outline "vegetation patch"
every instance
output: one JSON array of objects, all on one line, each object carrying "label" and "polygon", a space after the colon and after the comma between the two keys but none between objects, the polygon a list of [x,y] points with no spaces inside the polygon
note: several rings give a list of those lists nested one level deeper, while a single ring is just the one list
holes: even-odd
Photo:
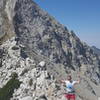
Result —
[{"label": "vegetation patch", "polygon": [[13,95],[15,89],[18,89],[21,83],[17,78],[17,74],[14,73],[12,76],[12,77],[3,88],[0,89],[0,100],[10,100],[10,99]]}]

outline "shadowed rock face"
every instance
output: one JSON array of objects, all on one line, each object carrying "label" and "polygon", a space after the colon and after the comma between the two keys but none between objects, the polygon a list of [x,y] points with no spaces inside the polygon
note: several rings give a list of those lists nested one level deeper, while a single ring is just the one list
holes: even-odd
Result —
[{"label": "shadowed rock face", "polygon": [[[20,54],[21,52],[20,56],[24,59],[28,57],[35,60],[35,63],[39,64],[38,63],[43,60],[46,62],[46,66],[45,70],[46,70],[56,78],[59,79],[59,77],[63,77],[67,74],[71,72],[72,76],[74,77],[78,72],[82,78],[83,82],[86,85],[80,85],[83,86],[86,90],[81,92],[84,93],[79,96],[85,100],[88,99],[88,95],[84,94],[86,92],[90,93],[90,94],[89,98],[91,95],[97,95],[96,89],[90,83],[94,84],[95,86],[99,84],[100,84],[100,60],[99,58],[87,44],[81,42],[79,38],[77,37],[73,31],[70,32],[66,27],[62,25],[46,12],[41,9],[36,3],[31,0],[1,0],[0,3],[0,34],[4,34],[7,38],[12,37],[12,33],[16,35],[16,39],[17,45],[21,45]],[[3,57],[0,57],[0,64],[1,66],[3,61]],[[0,40],[2,41],[5,39],[3,38]]]}]

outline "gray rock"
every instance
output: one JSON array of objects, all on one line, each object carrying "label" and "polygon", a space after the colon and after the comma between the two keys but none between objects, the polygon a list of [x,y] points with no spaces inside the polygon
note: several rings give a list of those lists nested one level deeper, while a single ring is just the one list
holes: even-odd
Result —
[{"label": "gray rock", "polygon": [[[7,82],[10,78],[11,73],[15,72],[18,73],[18,77],[21,82],[22,80],[22,83],[19,89],[14,91],[13,95],[12,100],[17,99],[28,96],[32,97],[35,100],[45,94],[45,97],[49,100],[58,100],[64,95],[57,95],[63,91],[58,90],[56,86],[57,86],[57,80],[61,79],[62,77],[66,77],[67,73],[72,73],[74,80],[79,72],[82,79],[82,83],[81,83],[79,88],[77,89],[80,89],[84,87],[81,92],[77,91],[78,98],[82,100],[92,100],[91,97],[95,100],[98,96],[100,97],[99,93],[97,91],[99,87],[100,89],[99,83],[100,85],[100,59],[89,46],[85,43],[81,42],[81,40],[77,37],[73,31],[70,32],[66,27],[62,25],[46,12],[41,9],[36,3],[31,0],[1,0],[0,3],[0,45],[0,80],[0,88],[2,88]],[[44,61],[46,64],[42,68],[38,66],[41,61]],[[33,80],[31,85],[29,85],[31,79]],[[5,50],[4,54],[1,50]]]},{"label": "gray rock", "polygon": [[26,97],[25,97],[21,99],[18,100],[33,100],[32,97],[28,96]]}]

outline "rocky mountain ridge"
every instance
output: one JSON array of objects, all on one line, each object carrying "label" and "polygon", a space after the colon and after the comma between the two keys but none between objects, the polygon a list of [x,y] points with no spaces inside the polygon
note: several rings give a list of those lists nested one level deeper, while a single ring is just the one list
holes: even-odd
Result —
[{"label": "rocky mountain ridge", "polygon": [[[4,34],[2,39],[0,39],[1,40],[0,59],[0,70],[1,83],[0,87],[2,88],[7,82],[10,78],[11,73],[16,72],[18,75],[18,79],[23,82],[22,83],[19,89],[15,91],[11,100],[19,100],[23,98],[23,97],[30,96],[32,100],[38,99],[39,100],[41,99],[46,100],[60,100],[64,96],[59,94],[61,94],[63,89],[60,84],[56,82],[60,79],[65,78],[68,73],[72,74],[73,78],[76,79],[78,73],[81,76],[82,80],[81,84],[79,85],[78,90],[76,89],[78,97],[77,100],[98,100],[96,99],[100,96],[99,94],[100,88],[99,83],[100,85],[100,59],[94,52],[87,44],[81,42],[81,40],[77,37],[73,31],[70,32],[66,27],[62,25],[46,12],[41,9],[36,3],[31,0],[1,0],[0,3],[0,16],[0,34]],[[43,61],[47,64],[39,69],[38,70],[38,65],[41,61]],[[48,89],[47,89],[49,85],[54,89],[51,92],[51,97],[49,97],[48,93]],[[27,81],[30,81],[32,78],[34,82],[32,86],[30,87]],[[36,83],[37,78],[41,83],[36,84]],[[54,78],[48,79],[44,79],[49,76]],[[21,74],[24,69],[25,73],[21,76]],[[8,41],[4,43],[2,42],[6,40],[8,39]],[[44,91],[44,95],[41,95],[42,91]],[[39,90],[37,89],[41,90],[41,92],[35,92]],[[57,87],[61,88],[60,90],[58,89],[57,91]],[[37,94],[41,94],[38,96],[34,95]],[[41,96],[44,96],[44,98],[40,98]],[[35,75],[31,75],[32,72]],[[34,87],[35,84],[38,87]],[[6,52],[3,53],[4,49]],[[47,76],[44,76],[44,72],[45,74]],[[54,87],[52,85],[53,83]],[[24,84],[27,83],[26,85]]]},{"label": "rocky mountain ridge", "polygon": [[90,47],[93,49],[96,54],[100,56],[100,49],[94,46]]}]

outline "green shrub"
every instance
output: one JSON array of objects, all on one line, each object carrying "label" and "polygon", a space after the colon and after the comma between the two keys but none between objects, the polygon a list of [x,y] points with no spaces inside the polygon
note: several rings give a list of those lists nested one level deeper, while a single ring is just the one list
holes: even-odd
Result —
[{"label": "green shrub", "polygon": [[14,75],[7,83],[4,87],[0,89],[0,100],[10,100],[10,99],[12,96],[14,92],[14,89],[18,89],[21,83],[17,78],[15,74],[15,78]]},{"label": "green shrub", "polygon": [[11,75],[12,78],[18,78],[18,74],[15,72],[14,71]]}]

